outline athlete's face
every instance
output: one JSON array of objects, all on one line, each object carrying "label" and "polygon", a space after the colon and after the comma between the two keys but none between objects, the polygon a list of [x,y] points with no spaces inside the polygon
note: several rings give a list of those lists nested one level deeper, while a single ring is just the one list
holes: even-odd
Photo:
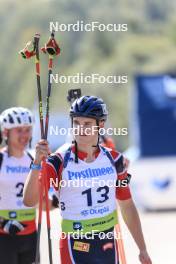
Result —
[{"label": "athlete's face", "polygon": [[24,127],[19,127],[13,128],[9,130],[8,131],[8,144],[19,149],[23,150],[28,144],[32,136],[32,127],[28,126],[22,126]]},{"label": "athlete's face", "polygon": [[[96,122],[96,120],[92,118],[80,117],[74,117],[73,120],[73,126],[75,137],[76,140],[78,144],[92,145],[96,145],[97,144],[98,136],[98,128]],[[104,122],[102,121],[100,122],[99,123],[99,127],[104,127]]]}]

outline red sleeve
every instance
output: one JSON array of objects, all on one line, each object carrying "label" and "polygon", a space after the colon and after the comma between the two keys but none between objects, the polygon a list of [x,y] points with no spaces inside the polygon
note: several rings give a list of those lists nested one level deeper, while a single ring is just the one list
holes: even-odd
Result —
[{"label": "red sleeve", "polygon": [[62,157],[57,153],[53,153],[55,154],[51,154],[46,161],[46,165],[47,179],[48,189],[52,187],[54,187],[55,190],[57,190],[59,189],[59,185],[61,177],[61,175],[63,167]]},{"label": "red sleeve", "polygon": [[[127,176],[127,169],[125,167],[124,162],[124,158],[122,154],[116,151],[111,151],[111,154],[114,159],[116,165],[117,175],[117,179],[120,180],[124,180]],[[116,198],[120,200],[126,200],[131,198],[131,194],[129,185],[125,186],[122,186],[118,187],[117,185],[116,190]]]},{"label": "red sleeve", "polygon": [[[116,187],[116,198],[120,200],[126,200],[131,198],[131,194],[129,185],[128,185],[124,187]],[[119,175],[118,173],[118,179],[121,180],[125,179],[127,176],[127,171],[123,172],[125,173]]]}]

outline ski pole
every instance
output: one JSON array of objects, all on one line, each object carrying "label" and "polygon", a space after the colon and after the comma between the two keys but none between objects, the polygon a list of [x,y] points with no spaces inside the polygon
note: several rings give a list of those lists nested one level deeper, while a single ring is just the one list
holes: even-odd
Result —
[{"label": "ski pole", "polygon": [[[22,56],[25,59],[29,59],[35,56],[35,66],[37,82],[38,97],[39,105],[39,114],[40,124],[41,138],[44,138],[44,132],[43,117],[42,102],[42,98],[40,80],[40,70],[39,51],[39,44],[40,34],[35,34],[34,39],[33,41],[28,41],[24,49],[19,52]],[[41,171],[40,172],[40,179],[41,179],[39,191],[39,208],[38,225],[37,232],[38,230],[37,237],[37,242],[36,251],[35,264],[38,264],[39,262],[39,255],[40,243],[41,227],[42,213],[43,195],[44,187],[44,183]]]},{"label": "ski pole", "polygon": [[[51,82],[50,78],[52,73],[53,62],[54,56],[59,55],[60,51],[60,49],[55,39],[54,38],[54,31],[53,33],[52,31],[51,36],[47,44],[45,44],[45,48],[41,48],[44,53],[48,53],[49,57],[48,68],[48,85],[47,89],[46,108],[45,128],[44,137],[44,139],[48,140],[47,139],[48,134],[49,116],[49,100],[51,93]],[[48,241],[49,255],[50,263],[52,263],[52,254],[51,235],[50,215],[49,206],[48,192],[47,179],[46,162],[44,159],[42,163],[43,172],[45,176],[44,178],[44,182],[46,209],[47,230],[48,236]]]},{"label": "ski pole", "polygon": [[[40,173],[41,185],[40,184],[39,195],[39,208],[38,227],[37,245],[36,254],[36,258],[35,260],[36,264],[39,262],[39,258],[40,258],[39,254],[40,250],[40,244],[41,232],[42,214],[43,200],[44,190],[45,192],[46,211],[47,210],[49,210],[48,205],[48,192],[46,189],[46,178],[45,161],[43,161],[42,164],[42,169]],[[36,53],[36,58],[35,62],[36,66],[37,88],[38,92],[39,110],[39,114],[41,133],[41,137],[42,139],[46,139],[46,138],[43,121],[43,112],[42,99],[42,95],[40,81],[40,67],[39,48],[39,41],[40,35],[36,34],[34,38],[34,45]],[[51,241],[50,232],[48,229],[48,224],[47,227],[48,242],[49,254],[49,258],[50,264],[52,264],[52,256]],[[48,223],[48,215],[47,217],[47,225]]]},{"label": "ski pole", "polygon": [[118,246],[119,256],[121,260],[121,262],[119,263],[123,264],[127,264],[126,259],[124,247],[122,236],[122,232],[121,231],[119,219],[118,215],[117,214],[118,223],[115,227],[115,230],[118,237],[118,234],[120,234],[120,238],[118,238],[118,242],[117,244]]},{"label": "ski pole", "polygon": [[46,111],[45,128],[45,139],[47,139],[48,130],[49,118],[49,100],[51,93],[51,77],[52,73],[53,63],[54,56],[58,56],[60,54],[60,50],[59,46],[54,37],[54,31],[52,31],[51,36],[49,39],[48,43],[46,43],[44,47],[40,49],[46,54],[47,52],[49,56],[48,69],[48,85],[47,90],[46,107]]},{"label": "ski pole", "polygon": [[[23,58],[28,59],[34,56],[35,56],[36,73],[37,81],[38,98],[39,104],[39,116],[40,122],[41,138],[45,140],[47,135],[46,135],[44,130],[43,117],[42,97],[40,81],[40,69],[39,48],[39,42],[40,36],[39,34],[35,34],[34,40],[33,42],[31,41],[27,43],[24,49],[20,51],[20,55],[21,54]],[[35,264],[39,263],[39,261],[40,255],[39,257],[40,245],[41,229],[42,215],[43,195],[45,189],[45,195],[46,205],[47,211],[49,211],[48,198],[48,190],[46,190],[46,176],[45,161],[40,172],[40,179],[41,179],[39,191],[39,208],[38,225],[37,246],[36,251]],[[48,229],[48,238],[49,254],[50,264],[52,264],[52,258],[51,243],[50,232]],[[49,222],[50,223],[49,215],[47,215],[47,223]]]}]

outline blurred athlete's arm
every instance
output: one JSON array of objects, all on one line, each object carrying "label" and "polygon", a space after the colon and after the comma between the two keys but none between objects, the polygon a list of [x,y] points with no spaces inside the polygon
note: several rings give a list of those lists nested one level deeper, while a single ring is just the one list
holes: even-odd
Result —
[{"label": "blurred athlete's arm", "polygon": [[118,200],[118,203],[120,207],[123,219],[135,241],[138,247],[140,252],[139,256],[140,262],[146,264],[150,264],[152,263],[149,256],[147,252],[146,246],[143,234],[140,220],[139,215],[137,211],[136,207],[131,197],[130,199],[126,200]]}]

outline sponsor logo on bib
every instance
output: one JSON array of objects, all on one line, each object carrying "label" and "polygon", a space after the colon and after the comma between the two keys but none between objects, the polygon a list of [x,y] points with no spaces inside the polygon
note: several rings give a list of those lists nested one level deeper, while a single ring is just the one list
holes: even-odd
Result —
[{"label": "sponsor logo on bib", "polygon": [[73,229],[76,230],[81,230],[82,228],[82,224],[79,222],[74,222],[73,225]]},{"label": "sponsor logo on bib", "polygon": [[67,171],[68,173],[68,179],[70,180],[74,180],[74,179],[78,180],[79,179],[89,178],[100,177],[106,175],[113,174],[114,172],[114,170],[112,166],[108,167],[98,168],[93,169],[89,168],[88,169],[77,172],[74,172],[69,170]]},{"label": "sponsor logo on bib", "polygon": [[29,173],[30,169],[29,167],[17,166],[6,166],[6,172],[9,173]]},{"label": "sponsor logo on bib", "polygon": [[14,211],[10,211],[9,214],[9,218],[14,219],[17,217],[17,213]]},{"label": "sponsor logo on bib", "polygon": [[81,215],[83,215],[85,217],[89,215],[94,215],[99,214],[103,215],[105,213],[109,212],[109,206],[107,206],[105,207],[96,209],[92,208],[89,210],[85,210],[81,211]]},{"label": "sponsor logo on bib", "polygon": [[90,248],[90,244],[89,243],[85,243],[77,241],[75,241],[74,244],[73,249],[79,251],[85,252],[89,252]]}]

